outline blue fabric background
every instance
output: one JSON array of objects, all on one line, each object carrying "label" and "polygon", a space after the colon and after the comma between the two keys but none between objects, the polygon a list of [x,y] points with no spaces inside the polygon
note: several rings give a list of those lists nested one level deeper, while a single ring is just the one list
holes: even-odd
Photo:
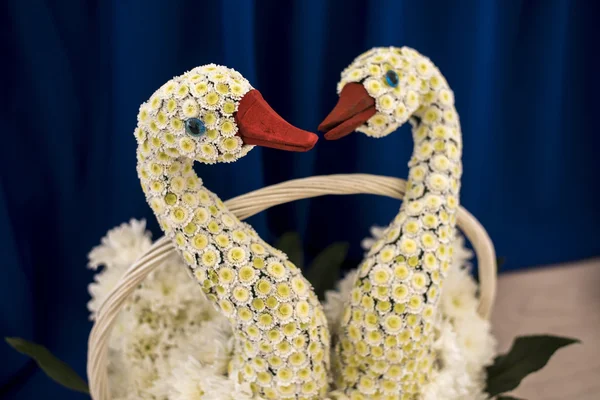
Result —
[{"label": "blue fabric background", "polygon": [[[599,160],[598,116],[600,100],[597,9],[594,1],[319,1],[131,1],[74,1],[10,0],[1,4],[2,48],[2,144],[0,148],[0,234],[2,269],[0,283],[1,335],[19,336],[42,342],[84,375],[87,332],[90,328],[85,307],[92,273],[85,268],[87,253],[108,229],[132,217],[147,219],[156,236],[160,233],[140,190],[135,171],[135,142],[132,135],[139,104],[166,80],[196,66],[215,61],[241,71],[283,117],[302,128],[313,130],[336,102],[335,86],[341,71],[354,57],[373,46],[408,45],[429,56],[441,69],[455,92],[465,140],[462,203],[484,224],[510,269],[600,255]],[[380,141],[356,134],[337,142],[320,141],[312,152],[300,155],[258,148],[236,164],[198,168],[208,187],[225,199],[267,185],[293,178],[321,174],[361,172],[406,177],[412,138],[405,129]],[[359,241],[372,223],[386,224],[396,212],[399,202],[368,196],[322,198],[281,206],[250,220],[267,240],[292,228],[303,232],[309,254],[337,239],[352,243],[349,266],[360,259]],[[16,399],[59,398],[65,400],[85,397],[60,388],[40,373],[26,359],[2,344],[0,348],[0,396]]]}]

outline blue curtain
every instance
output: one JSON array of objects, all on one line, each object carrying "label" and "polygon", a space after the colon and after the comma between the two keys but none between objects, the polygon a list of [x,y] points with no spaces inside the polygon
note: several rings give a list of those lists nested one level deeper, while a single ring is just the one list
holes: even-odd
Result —
[{"label": "blue curtain", "polygon": [[[499,254],[507,258],[507,270],[600,255],[599,129],[595,118],[600,106],[597,5],[591,1],[325,1],[104,1],[76,1],[10,0],[2,3],[2,139],[0,163],[0,223],[3,277],[0,281],[1,334],[41,341],[84,375],[86,339],[90,326],[85,305],[92,273],[85,268],[87,252],[109,228],[133,217],[147,218],[156,238],[160,232],[140,190],[135,171],[135,142],[132,134],[139,104],[170,77],[211,61],[233,67],[247,77],[281,115],[301,128],[313,131],[337,100],[335,89],[341,70],[362,52],[374,46],[411,46],[428,56],[439,66],[454,90],[465,137],[462,203],[487,227]],[[405,177],[412,144],[407,129],[378,141],[357,133],[338,142],[320,141],[312,152],[300,155],[258,148],[235,164],[197,168],[209,188],[225,198],[289,179],[321,174],[360,172]],[[385,224],[394,216],[399,202],[370,196],[320,198],[279,207],[250,220],[267,240],[288,230],[302,231],[309,255],[335,240],[346,240],[352,244],[348,267],[360,260],[359,242],[372,224]],[[5,345],[0,345],[0,397],[19,399],[49,398],[74,399],[84,397],[58,387]]]}]

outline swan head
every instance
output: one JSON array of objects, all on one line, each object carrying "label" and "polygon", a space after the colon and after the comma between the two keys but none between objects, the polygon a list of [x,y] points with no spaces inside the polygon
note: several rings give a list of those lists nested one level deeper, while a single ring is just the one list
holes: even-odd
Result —
[{"label": "swan head", "polygon": [[238,71],[222,66],[210,64],[195,68],[168,81],[153,94],[148,101],[141,105],[138,115],[138,124],[135,132],[140,148],[138,155],[142,157],[153,154],[166,159],[176,158],[182,156],[209,164],[220,162],[233,162],[245,155],[256,145],[292,151],[306,151],[311,149],[318,139],[315,134],[299,129],[289,124],[274,111],[262,97]]},{"label": "swan head", "polygon": [[319,130],[326,133],[324,138],[332,140],[341,138],[356,130],[373,137],[384,137],[403,125],[421,105],[424,95],[430,92],[431,80],[441,80],[441,75],[435,75],[436,68],[431,61],[414,50],[406,47],[378,47],[370,50],[357,57],[342,73],[337,88],[339,100],[336,106],[319,126]]}]

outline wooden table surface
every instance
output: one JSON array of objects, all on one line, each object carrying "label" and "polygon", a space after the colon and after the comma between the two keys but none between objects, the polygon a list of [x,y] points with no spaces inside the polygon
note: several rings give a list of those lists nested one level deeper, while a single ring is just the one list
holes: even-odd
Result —
[{"label": "wooden table surface", "polygon": [[583,343],[558,350],[544,369],[526,378],[511,395],[529,400],[600,400],[600,258],[575,263],[502,274],[498,283],[498,295],[492,318],[494,332],[499,342],[499,350],[504,353],[509,347],[516,335],[543,333],[579,338]]}]

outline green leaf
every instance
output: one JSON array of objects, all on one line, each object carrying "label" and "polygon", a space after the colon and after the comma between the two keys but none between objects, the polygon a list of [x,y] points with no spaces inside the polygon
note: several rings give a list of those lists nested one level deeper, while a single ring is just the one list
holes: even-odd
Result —
[{"label": "green leaf", "polygon": [[579,343],[579,340],[575,339],[544,335],[535,335],[516,338],[509,352],[506,354],[496,357],[494,364],[487,368],[487,383],[486,392],[492,396],[515,389],[526,376],[543,368],[556,350],[574,343]]},{"label": "green leaf", "polygon": [[523,399],[511,396],[506,395],[504,396],[499,396],[495,399],[498,400],[526,400],[524,399]]},{"label": "green leaf", "polygon": [[336,284],[340,277],[341,271],[341,266],[346,257],[348,249],[348,243],[342,242],[337,242],[330,245],[315,257],[306,274],[307,278],[314,288],[315,292],[320,300],[324,299],[325,291],[334,289]]},{"label": "green leaf", "polygon": [[501,270],[504,265],[506,261],[505,257],[497,257],[496,260],[497,268],[497,272],[499,272]]},{"label": "green leaf", "polygon": [[89,389],[86,382],[68,365],[51,354],[49,350],[43,346],[27,341],[21,338],[5,338],[6,342],[17,351],[34,359],[40,368],[52,379],[63,386],[69,389],[89,394]]},{"label": "green leaf", "polygon": [[299,268],[303,268],[303,251],[301,239],[299,234],[295,232],[287,232],[282,235],[276,243],[275,248],[279,249],[288,255],[289,260],[293,263]]}]

